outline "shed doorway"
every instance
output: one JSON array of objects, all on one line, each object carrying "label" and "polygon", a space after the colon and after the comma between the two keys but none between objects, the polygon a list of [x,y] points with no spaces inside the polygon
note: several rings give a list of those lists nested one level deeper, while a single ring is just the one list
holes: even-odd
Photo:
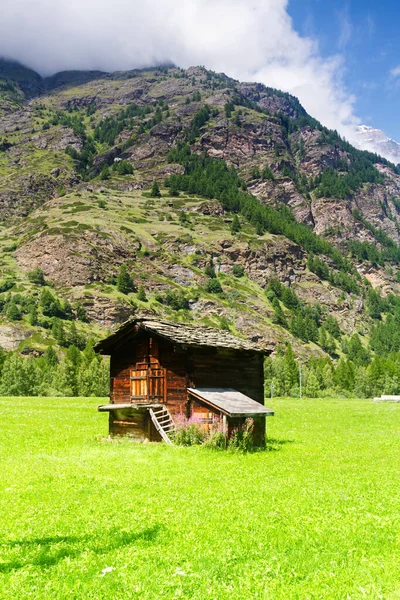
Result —
[{"label": "shed doorway", "polygon": [[131,367],[130,374],[130,389],[131,401],[135,403],[143,403],[158,404],[166,402],[166,369],[160,366],[158,342],[151,337],[142,341],[137,345],[136,358],[136,364]]},{"label": "shed doorway", "polygon": [[146,363],[136,365],[140,368],[131,369],[131,400],[137,403],[165,403],[166,399],[166,369]]}]

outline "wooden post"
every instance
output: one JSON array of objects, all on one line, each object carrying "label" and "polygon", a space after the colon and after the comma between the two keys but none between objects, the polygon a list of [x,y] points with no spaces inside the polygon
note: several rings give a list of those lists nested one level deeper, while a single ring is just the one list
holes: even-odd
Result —
[{"label": "wooden post", "polygon": [[226,415],[223,415],[223,432],[225,439],[225,448],[227,445],[227,438],[228,432],[227,423],[227,419]]}]

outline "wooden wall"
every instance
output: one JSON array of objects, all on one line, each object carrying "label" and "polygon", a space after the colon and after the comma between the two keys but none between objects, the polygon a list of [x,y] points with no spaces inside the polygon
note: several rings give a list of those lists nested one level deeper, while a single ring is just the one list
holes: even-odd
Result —
[{"label": "wooden wall", "polygon": [[136,361],[135,348],[131,346],[132,347],[126,347],[117,353],[111,355],[110,360],[110,399],[111,403],[130,403],[130,370],[132,366]]},{"label": "wooden wall", "polygon": [[191,348],[189,352],[189,370],[190,386],[195,388],[208,387],[233,388],[241,392],[260,403],[264,403],[263,374],[263,356],[259,353],[207,348],[195,349]]}]

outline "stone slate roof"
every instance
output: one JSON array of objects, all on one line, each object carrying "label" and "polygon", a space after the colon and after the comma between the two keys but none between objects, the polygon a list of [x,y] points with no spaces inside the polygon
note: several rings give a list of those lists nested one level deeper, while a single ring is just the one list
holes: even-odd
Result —
[{"label": "stone slate roof", "polygon": [[206,404],[218,409],[225,414],[229,416],[240,417],[253,417],[261,415],[270,416],[274,416],[274,411],[259,403],[242,393],[234,389],[228,388],[188,388],[189,393]]},{"label": "stone slate roof", "polygon": [[148,331],[181,346],[208,347],[213,347],[258,352],[268,354],[268,349],[248,340],[239,338],[225,331],[214,328],[162,321],[152,317],[144,318],[131,318],[120,326],[115,333],[102,341],[98,342],[94,347],[95,351],[101,354],[109,355],[124,343],[132,339],[142,331]]}]

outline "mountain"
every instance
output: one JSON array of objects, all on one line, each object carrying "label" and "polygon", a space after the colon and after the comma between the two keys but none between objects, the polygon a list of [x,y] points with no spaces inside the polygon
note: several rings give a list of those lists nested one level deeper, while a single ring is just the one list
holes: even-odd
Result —
[{"label": "mountain", "polygon": [[0,77],[0,310],[0,346],[39,356],[50,344],[83,346],[87,336],[98,337],[136,311],[150,311],[174,320],[187,320],[224,328],[275,348],[289,341],[302,357],[351,356],[355,346],[367,352],[396,350],[393,322],[398,310],[400,243],[400,171],[385,158],[356,149],[308,115],[295,97],[257,83],[242,83],[199,66],[184,70],[170,66],[108,74],[97,72],[66,72],[47,79],[3,62]]},{"label": "mountain", "polygon": [[371,150],[381,155],[386,157],[395,164],[400,163],[400,143],[399,143],[392,139],[387,137],[385,133],[382,131],[366,125],[361,125],[356,128],[356,135],[355,140],[359,149]]}]

